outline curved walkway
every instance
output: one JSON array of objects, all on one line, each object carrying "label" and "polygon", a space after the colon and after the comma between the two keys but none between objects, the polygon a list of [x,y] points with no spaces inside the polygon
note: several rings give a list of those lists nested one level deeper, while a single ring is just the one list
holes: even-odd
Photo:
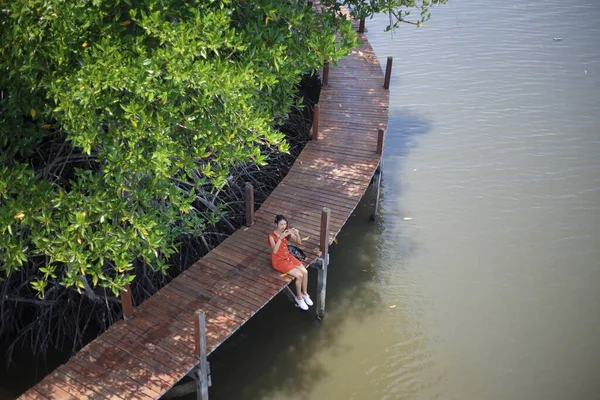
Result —
[{"label": "curved walkway", "polygon": [[289,280],[272,269],[266,240],[275,214],[286,214],[307,239],[303,245],[308,258],[313,260],[319,256],[319,238],[322,208],[327,206],[331,211],[329,244],[333,241],[363,196],[382,157],[376,153],[378,129],[387,129],[389,97],[383,86],[384,76],[376,57],[364,35],[359,34],[360,45],[329,72],[329,85],[323,88],[320,97],[319,140],[308,143],[287,175],[256,213],[256,222],[249,228],[241,228],[209,253],[135,309],[133,318],[115,323],[105,332],[78,352],[75,356],[21,396],[20,399],[157,399],[199,364],[194,354],[194,319],[196,310],[204,310],[206,317],[207,353],[212,352],[288,285]]}]

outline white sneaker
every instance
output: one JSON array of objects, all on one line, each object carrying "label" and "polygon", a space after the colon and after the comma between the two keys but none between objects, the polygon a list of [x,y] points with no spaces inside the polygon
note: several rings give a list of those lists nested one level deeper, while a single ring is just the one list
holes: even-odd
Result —
[{"label": "white sneaker", "polygon": [[313,304],[313,302],[308,294],[303,294],[302,296],[304,301],[308,306],[312,306]]},{"label": "white sneaker", "polygon": [[299,307],[303,310],[308,310],[308,307],[304,299],[299,299],[295,298],[298,308]]}]

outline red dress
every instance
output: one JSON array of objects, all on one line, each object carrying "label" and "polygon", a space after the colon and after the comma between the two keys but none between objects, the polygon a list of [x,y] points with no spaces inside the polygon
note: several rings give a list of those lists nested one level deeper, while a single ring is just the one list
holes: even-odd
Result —
[{"label": "red dress", "polygon": [[[302,265],[301,261],[296,258],[292,256],[287,247],[288,240],[286,236],[281,242],[277,253],[271,252],[271,259],[273,268],[280,272],[284,273],[288,272],[294,268]],[[275,243],[279,240],[277,236],[273,231],[268,234],[274,239]],[[267,239],[268,244],[270,245],[269,239]]]}]

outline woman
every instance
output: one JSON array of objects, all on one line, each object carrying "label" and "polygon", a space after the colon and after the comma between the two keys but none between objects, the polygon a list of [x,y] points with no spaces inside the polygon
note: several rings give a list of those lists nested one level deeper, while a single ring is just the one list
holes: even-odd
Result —
[{"label": "woman", "polygon": [[312,306],[313,302],[307,292],[308,276],[308,271],[297,258],[291,255],[287,247],[289,237],[298,243],[302,242],[298,230],[293,228],[289,230],[287,221],[285,217],[279,214],[275,218],[276,227],[274,231],[269,233],[268,240],[272,250],[271,259],[273,268],[280,272],[287,274],[295,278],[296,294],[296,302],[302,310],[308,310],[308,306]]}]

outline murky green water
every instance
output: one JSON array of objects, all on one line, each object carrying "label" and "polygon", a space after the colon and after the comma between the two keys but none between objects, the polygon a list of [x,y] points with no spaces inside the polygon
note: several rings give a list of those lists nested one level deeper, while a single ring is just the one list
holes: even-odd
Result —
[{"label": "murky green water", "polygon": [[362,203],[339,237],[339,244],[331,249],[326,320],[317,324],[311,315],[296,311],[283,295],[264,309],[212,357],[213,381],[210,399],[557,399],[593,400],[600,396],[597,374],[600,369],[600,78],[600,5],[596,0],[549,1],[451,0],[448,5],[436,11],[424,30],[405,25],[394,36],[381,32],[386,22],[385,15],[368,22],[369,39],[382,61],[394,55],[389,132],[386,144],[381,218],[375,223],[368,222],[368,203]]}]

